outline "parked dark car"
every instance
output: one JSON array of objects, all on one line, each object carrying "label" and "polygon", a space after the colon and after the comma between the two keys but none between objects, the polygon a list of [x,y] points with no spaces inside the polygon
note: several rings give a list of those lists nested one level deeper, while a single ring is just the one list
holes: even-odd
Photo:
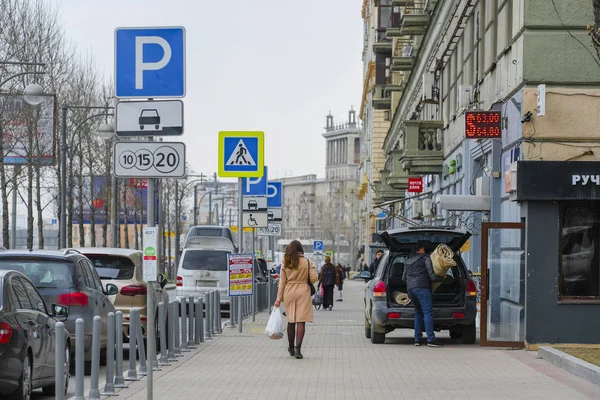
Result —
[{"label": "parked dark car", "polygon": [[268,282],[268,276],[269,272],[266,260],[262,258],[255,258],[254,261],[254,269],[255,281],[258,282]]},{"label": "parked dark car", "polygon": [[32,389],[42,388],[44,395],[55,396],[55,351],[65,351],[65,363],[64,367],[65,383],[65,394],[68,387],[70,373],[71,340],[67,337],[65,348],[61,349],[56,349],[55,327],[57,322],[66,320],[68,311],[66,307],[55,304],[48,307],[40,294],[27,277],[18,271],[10,270],[0,270],[0,397],[6,397],[14,399],[30,399]]},{"label": "parked dark car", "polygon": [[[381,236],[388,250],[382,255],[374,277],[367,283],[364,300],[365,314],[365,335],[373,343],[384,343],[386,334],[396,329],[414,329],[414,308],[412,304],[402,305],[396,302],[395,293],[407,293],[406,284],[402,279],[404,268],[404,261],[416,248],[417,242],[424,241],[427,245],[425,249],[429,255],[440,243],[447,244],[454,252],[454,259],[456,266],[449,269],[445,279],[432,295],[435,331],[449,330],[451,337],[457,339],[462,338],[463,343],[473,344],[476,340],[476,322],[477,310],[476,303],[477,287],[465,265],[460,253],[460,248],[471,237],[470,233],[442,227],[415,227],[384,232]],[[365,270],[366,275],[369,280],[370,274]]]},{"label": "parked dark car", "polygon": [[[84,340],[85,374],[91,373],[92,338],[93,320],[94,316],[100,316],[102,320],[101,339],[101,351],[105,354],[107,343],[107,317],[109,312],[115,312],[115,308],[108,296],[118,294],[118,288],[113,284],[103,285],[97,272],[90,260],[78,251],[73,249],[67,249],[61,252],[37,250],[33,251],[14,250],[0,251],[0,269],[16,270],[25,274],[37,289],[47,304],[59,304],[68,307],[68,318],[65,322],[65,326],[70,335],[70,341],[73,347],[81,345],[75,341],[75,321],[79,318],[84,319]],[[74,350],[71,354],[72,365],[74,365]]]}]

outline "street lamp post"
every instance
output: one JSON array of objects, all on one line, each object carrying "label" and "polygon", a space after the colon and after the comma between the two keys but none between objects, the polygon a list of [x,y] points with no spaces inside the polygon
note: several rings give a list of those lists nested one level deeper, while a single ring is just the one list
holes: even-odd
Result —
[{"label": "street lamp post", "polygon": [[[60,210],[59,233],[59,248],[63,248],[67,247],[66,238],[67,227],[66,220],[66,195],[67,187],[66,183],[67,177],[66,169],[67,159],[67,113],[69,109],[106,110],[104,113],[95,114],[88,117],[77,126],[74,131],[75,132],[88,121],[97,117],[106,117],[114,115],[107,113],[108,109],[112,109],[115,107],[99,106],[89,106],[61,105],[62,118],[60,156],[61,182],[60,195]],[[109,129],[104,123],[98,131],[101,137],[105,137]],[[111,213],[111,219],[114,220],[115,213]],[[114,233],[113,228],[111,225],[111,233]],[[113,237],[113,245],[115,241],[115,237]],[[113,198],[117,194],[113,193]]]},{"label": "street lamp post", "polygon": [[[12,206],[11,231],[10,240],[10,248],[16,248],[16,229],[17,199],[18,185],[17,176],[21,167],[15,166],[13,181]],[[30,84],[23,90],[23,99],[29,104],[33,106],[39,105],[43,100],[45,94],[43,89],[40,85],[33,83],[35,84]],[[11,80],[18,77],[28,75],[40,75],[46,73],[43,71],[26,71],[14,74],[5,79],[0,82],[0,89],[5,84]],[[46,63],[27,62],[0,61],[0,65],[16,65],[21,66],[25,65],[30,66],[39,66],[44,67]]]}]

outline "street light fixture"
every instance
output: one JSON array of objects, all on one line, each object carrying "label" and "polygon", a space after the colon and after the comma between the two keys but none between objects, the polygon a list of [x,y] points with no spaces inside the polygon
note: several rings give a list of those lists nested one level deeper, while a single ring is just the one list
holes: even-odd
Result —
[{"label": "street light fixture", "polygon": [[41,104],[44,99],[45,94],[43,88],[39,85],[34,83],[29,85],[24,89],[23,94],[24,100],[29,104],[35,106]]}]

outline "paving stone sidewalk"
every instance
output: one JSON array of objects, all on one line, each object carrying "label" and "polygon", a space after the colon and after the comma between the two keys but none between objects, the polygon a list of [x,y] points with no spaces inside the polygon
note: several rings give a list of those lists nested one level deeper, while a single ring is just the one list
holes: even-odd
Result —
[{"label": "paving stone sidewalk", "polygon": [[[344,302],[336,302],[332,311],[314,311],[314,323],[308,324],[303,348],[304,360],[296,360],[287,354],[287,340],[271,340],[263,333],[268,317],[266,312],[257,315],[256,322],[245,320],[243,333],[225,327],[223,334],[208,342],[173,365],[155,373],[154,392],[155,399],[290,399],[566,399],[600,399],[600,387],[568,373],[530,352],[483,349],[476,345],[463,345],[444,334],[438,335],[445,348],[414,347],[411,330],[397,331],[388,335],[385,345],[373,345],[364,336],[364,319],[362,309],[363,281],[349,281],[344,286]],[[146,399],[145,379],[120,392],[120,399]]]}]

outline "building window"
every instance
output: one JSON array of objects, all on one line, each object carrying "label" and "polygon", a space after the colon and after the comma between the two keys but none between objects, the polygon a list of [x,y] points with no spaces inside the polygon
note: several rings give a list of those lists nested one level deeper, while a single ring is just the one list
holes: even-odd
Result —
[{"label": "building window", "polygon": [[561,203],[561,249],[559,283],[560,298],[589,298],[600,299],[600,202],[594,201],[566,201]]}]

